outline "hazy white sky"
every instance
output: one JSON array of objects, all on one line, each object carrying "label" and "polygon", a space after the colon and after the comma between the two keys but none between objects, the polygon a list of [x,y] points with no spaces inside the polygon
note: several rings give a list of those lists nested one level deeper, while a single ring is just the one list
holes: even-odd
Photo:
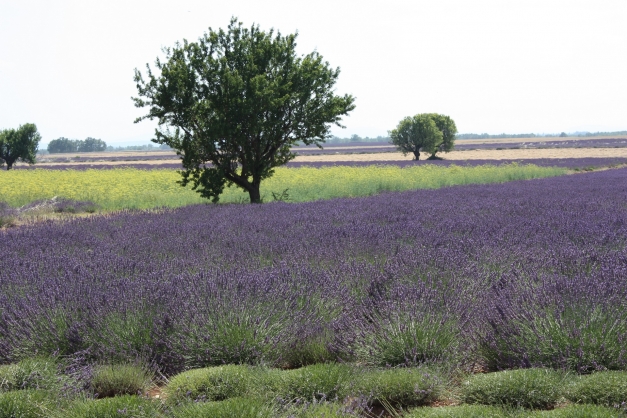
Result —
[{"label": "hazy white sky", "polygon": [[155,127],[150,122],[132,123],[143,111],[134,107],[130,97],[137,95],[132,71],[154,61],[163,48],[183,39],[195,40],[209,28],[226,28],[232,15],[237,17],[247,26],[257,22],[262,29],[276,28],[284,34],[299,31],[298,50],[302,55],[316,49],[333,66],[342,68],[336,92],[356,96],[356,109],[344,121],[346,129],[333,129],[335,135],[385,136],[403,117],[425,112],[439,112],[453,117],[461,133],[545,133],[627,130],[627,0],[432,0],[428,1],[278,0],[180,0],[174,1],[144,0],[0,0],[0,129],[16,127],[24,123],[36,123],[43,137],[42,144],[59,137],[82,139],[91,136],[112,144],[149,142]]}]

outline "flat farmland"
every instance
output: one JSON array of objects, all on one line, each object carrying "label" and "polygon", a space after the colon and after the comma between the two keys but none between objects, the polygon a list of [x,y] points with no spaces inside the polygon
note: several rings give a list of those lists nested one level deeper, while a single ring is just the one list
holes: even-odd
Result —
[{"label": "flat farmland", "polygon": [[323,155],[301,155],[261,185],[266,205],[249,205],[243,192],[227,188],[221,204],[207,204],[193,190],[177,185],[179,162],[173,152],[134,152],[46,156],[37,165],[0,173],[0,416],[54,417],[125,416],[168,418],[197,417],[462,417],[619,416],[627,412],[627,159],[624,146],[598,147],[599,142],[563,142],[563,147],[530,146],[519,139],[508,148],[484,142],[443,155],[447,160],[415,162],[389,149],[389,145],[330,146]]},{"label": "flat farmland", "polygon": [[[457,161],[490,160],[498,161],[511,160],[563,159],[586,158],[627,158],[627,137],[587,137],[577,138],[522,138],[482,140],[456,140],[456,148],[453,152],[437,154],[446,160]],[[39,156],[37,167],[61,168],[69,165],[73,167],[110,165],[115,166],[174,166],[179,158],[173,151],[121,151],[119,152],[54,154]],[[303,164],[314,163],[411,161],[413,156],[396,152],[391,144],[381,143],[358,143],[354,144],[325,144],[322,150],[315,147],[294,147],[297,157],[292,162]],[[16,168],[27,168],[25,164],[18,164]]]},{"label": "flat farmland", "polygon": [[[114,412],[134,405],[156,417],[230,416],[209,410],[241,405],[263,417],[377,416],[377,410],[403,416],[493,416],[612,416],[620,416],[627,376],[627,167],[611,170],[497,184],[459,186],[302,203],[277,202],[263,205],[196,205],[154,212],[132,211],[6,229],[0,232],[0,339],[1,407],[19,396],[60,416],[88,416],[69,412],[119,402]],[[157,386],[138,389],[161,396],[96,399],[95,379],[106,364],[112,371],[140,365],[150,372]],[[587,382],[603,381],[604,396],[584,391]]]},{"label": "flat farmland", "polygon": [[[484,149],[461,151],[452,151],[448,153],[437,154],[447,160],[457,161],[472,160],[515,160],[538,159],[589,158],[607,158],[612,157],[627,158],[627,148],[545,148],[541,149],[506,149],[500,150]],[[414,157],[410,155],[403,156],[400,152],[389,152],[383,153],[373,152],[371,153],[355,153],[320,155],[299,155],[292,161],[301,163],[314,162],[368,161],[410,161]],[[425,158],[429,156],[425,154]]]}]

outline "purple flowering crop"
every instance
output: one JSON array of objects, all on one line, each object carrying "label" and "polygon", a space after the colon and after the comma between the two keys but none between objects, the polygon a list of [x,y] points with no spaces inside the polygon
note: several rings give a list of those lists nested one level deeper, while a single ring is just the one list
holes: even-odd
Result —
[{"label": "purple flowering crop", "polygon": [[[347,166],[356,167],[372,165],[392,165],[402,167],[431,164],[441,166],[448,166],[452,165],[465,166],[492,165],[510,164],[515,162],[521,164],[532,164],[545,167],[557,167],[583,170],[596,168],[617,166],[627,164],[627,158],[595,158],[554,158],[532,159],[506,160],[428,160],[415,161],[411,160],[395,161],[353,161],[331,162],[290,162],[285,166],[294,168],[303,167]],[[140,169],[182,169],[181,163],[163,163],[155,164],[134,162],[122,165],[114,165],[103,163],[94,162],[90,164],[80,164],[48,165],[42,164],[17,166],[13,169],[40,169],[61,170],[114,169],[126,167]]]},{"label": "purple flowering crop", "polygon": [[40,354],[57,353],[95,360],[147,358],[167,373],[214,364],[259,362],[288,368],[324,361],[361,361],[382,366],[440,362],[477,363],[491,369],[538,366],[584,371],[627,368],[627,168],[544,179],[392,193],[364,198],[330,200],[298,204],[278,203],[259,205],[199,205],[158,212],[126,212],[59,223],[52,222],[0,231],[0,363]]}]

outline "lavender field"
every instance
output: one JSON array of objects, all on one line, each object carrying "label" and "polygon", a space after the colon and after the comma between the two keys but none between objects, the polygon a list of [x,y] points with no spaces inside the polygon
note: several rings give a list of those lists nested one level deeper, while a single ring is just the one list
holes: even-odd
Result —
[{"label": "lavender field", "polygon": [[[453,165],[462,166],[499,165],[515,163],[526,164],[531,164],[543,167],[557,167],[578,170],[592,169],[608,167],[614,167],[627,164],[627,158],[553,158],[506,160],[479,160],[446,160],[416,161],[412,160],[392,161],[353,161],[331,162],[290,162],[285,165],[289,167],[308,167],[347,166],[356,167],[374,165],[392,165],[400,167],[410,167],[416,165],[424,165],[449,166]],[[94,161],[90,163],[70,163],[59,165],[49,165],[44,163],[35,165],[19,165],[14,169],[27,170],[42,168],[50,170],[76,170],[99,169],[116,169],[122,167],[128,167],[140,169],[182,169],[182,165],[178,162],[166,163],[147,160],[145,161],[130,161],[126,163],[113,165],[106,162]]]},{"label": "lavender field", "polygon": [[627,368],[627,168],[495,185],[464,186],[298,204],[276,203],[261,205],[197,205],[160,213],[130,212],[0,231],[0,364],[40,355],[61,355],[97,362],[141,358],[154,363],[166,376],[191,368],[225,364],[263,364],[287,368],[329,361],[353,361],[374,366],[433,364],[492,370],[539,366],[585,373],[596,370]]}]

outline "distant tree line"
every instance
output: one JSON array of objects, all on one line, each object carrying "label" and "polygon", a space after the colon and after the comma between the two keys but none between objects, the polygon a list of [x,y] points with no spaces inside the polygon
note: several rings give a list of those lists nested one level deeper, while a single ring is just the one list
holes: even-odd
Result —
[{"label": "distant tree line", "polygon": [[[486,133],[478,134],[473,133],[459,134],[455,135],[455,139],[494,139],[517,138],[535,138],[570,137],[593,137],[619,135],[627,135],[627,131],[616,131],[612,132],[577,132],[567,133],[563,132],[555,134],[536,134],[532,133],[514,134],[509,134],[505,133],[499,134],[490,134]],[[389,136],[366,137],[362,137],[358,135],[353,135],[349,137],[341,137],[333,136],[325,141],[328,144],[334,144],[356,142],[393,142]]]},{"label": "distant tree line", "polygon": [[124,146],[116,146],[118,147],[111,146],[107,146],[106,151],[146,151],[167,150],[171,150],[172,148],[166,144],[162,144],[158,146],[151,144],[142,144],[144,145]]},{"label": "distant tree line", "polygon": [[84,140],[74,140],[63,137],[50,141],[47,147],[48,153],[62,153],[85,152],[98,152],[105,151],[107,147],[106,143],[102,140],[89,137]]},{"label": "distant tree line", "polygon": [[390,142],[391,138],[388,136],[367,137],[362,137],[355,134],[350,137],[341,138],[336,136],[332,136],[332,137],[326,140],[326,143],[331,144],[345,143],[356,142]]},{"label": "distant tree line", "polygon": [[567,137],[571,136],[576,137],[593,137],[619,135],[627,135],[627,131],[617,131],[613,132],[578,132],[568,133],[562,132],[559,134],[535,134],[531,133],[519,134],[508,134],[504,133],[500,134],[492,135],[486,133],[480,134],[469,133],[467,134],[457,134],[455,139],[493,139],[516,138],[532,138],[536,137],[540,138]]}]

